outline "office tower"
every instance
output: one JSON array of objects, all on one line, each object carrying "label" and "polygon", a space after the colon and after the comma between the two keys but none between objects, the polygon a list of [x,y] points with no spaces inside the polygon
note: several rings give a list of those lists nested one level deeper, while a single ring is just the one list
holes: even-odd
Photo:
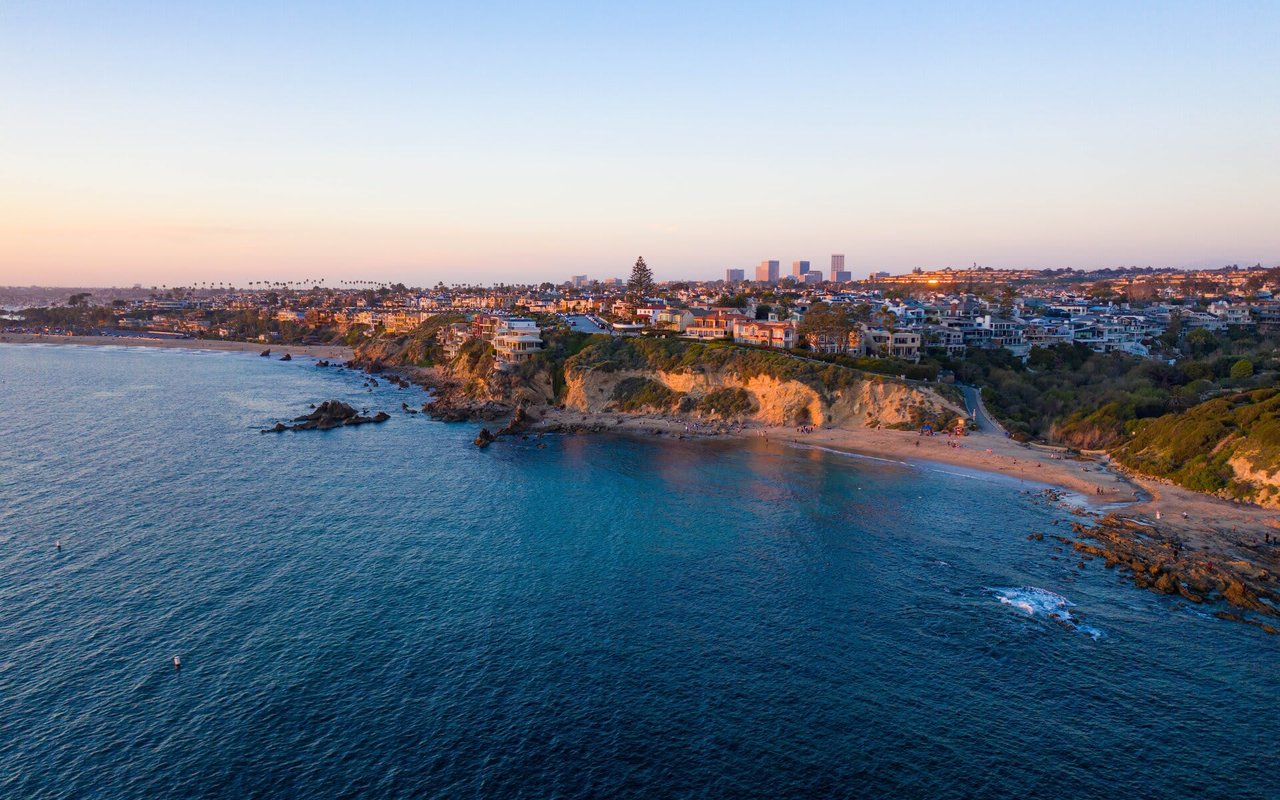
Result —
[{"label": "office tower", "polygon": [[822,282],[823,278],[823,273],[818,270],[810,270],[804,273],[803,273],[800,279],[803,284],[814,284]]},{"label": "office tower", "polygon": [[726,282],[733,283],[743,282],[745,279],[745,271],[741,269],[730,268],[726,269],[725,278]]},{"label": "office tower", "polygon": [[575,275],[570,278],[571,285],[576,288],[582,288],[588,284],[588,276],[584,275]]},{"label": "office tower", "polygon": [[840,270],[842,271],[832,271],[832,281],[840,283],[848,282],[852,281],[852,275],[851,271]]},{"label": "office tower", "polygon": [[777,260],[764,260],[756,269],[756,274],[755,278],[757,282],[775,284],[779,281],[780,267],[780,262]]},{"label": "office tower", "polygon": [[831,257],[831,271],[835,280],[834,275],[845,270],[845,258],[844,254],[833,254]]},{"label": "office tower", "polygon": [[802,276],[810,271],[810,262],[806,260],[799,260],[792,263],[792,274],[797,280],[801,280]]}]

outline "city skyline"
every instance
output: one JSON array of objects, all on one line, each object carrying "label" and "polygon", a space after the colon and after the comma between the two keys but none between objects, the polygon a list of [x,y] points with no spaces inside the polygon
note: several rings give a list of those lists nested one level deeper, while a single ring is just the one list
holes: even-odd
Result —
[{"label": "city skyline", "polygon": [[1280,260],[1279,165],[1270,133],[1280,119],[1280,58],[1269,45],[1280,28],[1280,7],[1253,3],[1080,4],[1051,8],[850,5],[836,10],[814,3],[779,9],[662,4],[606,14],[584,5],[469,9],[380,3],[358,14],[328,7],[189,4],[157,16],[143,3],[71,5],[10,8],[0,29],[0,94],[12,110],[0,132],[0,284],[175,284],[321,276],[412,282],[517,282],[567,274],[625,274],[628,254],[645,253],[659,280],[704,279],[758,263],[763,253],[846,254],[852,274],[978,264],[997,268],[1206,267]]}]

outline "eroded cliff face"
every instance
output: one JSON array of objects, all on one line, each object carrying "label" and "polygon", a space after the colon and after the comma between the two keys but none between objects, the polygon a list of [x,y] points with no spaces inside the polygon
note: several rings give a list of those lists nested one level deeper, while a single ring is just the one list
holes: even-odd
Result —
[{"label": "eroded cliff face", "polygon": [[544,368],[530,375],[504,372],[493,369],[489,363],[470,363],[462,358],[444,368],[443,374],[457,400],[461,402],[499,404],[514,407],[522,405],[531,406],[545,405],[554,402],[554,391],[550,375]]},{"label": "eroded cliff face", "polygon": [[1242,450],[1237,452],[1225,463],[1234,473],[1236,481],[1254,487],[1256,493],[1252,496],[1252,501],[1265,508],[1280,509],[1280,470],[1270,470],[1259,464],[1263,457],[1255,450]]},{"label": "eroded cliff face", "polygon": [[712,392],[724,389],[743,389],[752,397],[751,410],[735,417],[768,425],[865,426],[878,427],[929,424],[942,426],[963,415],[963,411],[931,391],[898,381],[870,376],[850,387],[821,392],[802,382],[763,376],[745,378],[728,371],[667,372],[661,371],[606,371],[594,370],[570,371],[566,374],[567,392],[563,401],[567,408],[585,413],[611,412],[616,410],[615,392],[619,384],[630,378],[642,378],[654,381],[682,396],[682,403],[665,412],[696,417],[708,416],[697,410],[697,402]]}]

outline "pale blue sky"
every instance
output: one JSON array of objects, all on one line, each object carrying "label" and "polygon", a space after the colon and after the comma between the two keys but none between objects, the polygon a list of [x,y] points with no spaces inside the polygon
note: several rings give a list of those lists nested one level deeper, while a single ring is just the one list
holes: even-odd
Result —
[{"label": "pale blue sky", "polygon": [[0,283],[157,283],[326,277],[433,282],[561,279],[571,273],[622,276],[642,253],[660,278],[717,277],[729,266],[805,258],[824,269],[832,252],[844,252],[853,272],[980,264],[1005,267],[1276,263],[1280,250],[1280,2],[875,3],[533,4],[302,3],[266,8],[259,2],[165,3],[8,2],[0,11]]}]

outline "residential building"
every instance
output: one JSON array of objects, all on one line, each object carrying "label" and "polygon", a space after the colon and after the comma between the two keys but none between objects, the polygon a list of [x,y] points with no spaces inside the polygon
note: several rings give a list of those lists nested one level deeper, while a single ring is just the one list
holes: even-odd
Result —
[{"label": "residential building", "polygon": [[919,361],[922,336],[919,331],[892,331],[879,327],[861,325],[859,330],[851,334],[851,345],[856,337],[855,350],[869,355],[890,356],[914,362]]},{"label": "residential building", "polygon": [[510,369],[532,358],[542,347],[541,331],[533,320],[525,318],[502,318],[497,328],[493,341],[498,369]]},{"label": "residential building", "polygon": [[462,345],[472,338],[471,326],[466,323],[458,322],[442,327],[437,334],[441,342],[445,358],[451,361],[456,357]]},{"label": "residential building", "polygon": [[796,327],[794,323],[787,321],[770,321],[749,320],[735,322],[733,337],[735,341],[750,344],[778,349],[790,349],[794,347],[796,342]]},{"label": "residential building", "polygon": [[664,308],[657,312],[653,317],[654,326],[660,329],[671,330],[683,333],[695,320],[694,314],[688,309]]}]

